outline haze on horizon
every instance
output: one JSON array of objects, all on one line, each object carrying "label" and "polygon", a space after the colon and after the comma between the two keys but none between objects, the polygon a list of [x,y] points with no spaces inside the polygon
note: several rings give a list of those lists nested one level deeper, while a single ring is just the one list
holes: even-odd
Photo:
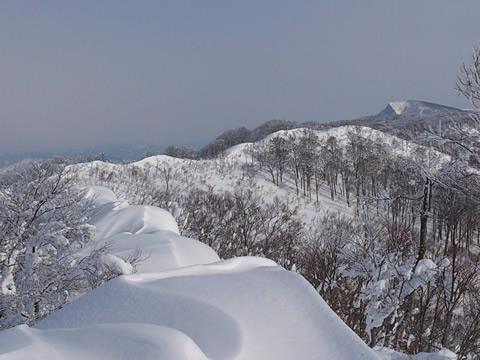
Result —
[{"label": "haze on horizon", "polygon": [[151,143],[162,149],[171,144],[201,146],[225,130],[242,126],[253,128],[270,119],[285,119],[299,122],[344,120],[377,113],[391,101],[415,99],[461,108],[470,107],[467,101],[457,95],[454,89],[460,66],[470,61],[472,47],[478,45],[480,2],[423,0],[419,1],[363,1],[298,2],[281,1],[141,1],[68,2],[2,1],[0,7],[0,151],[37,151],[95,146],[120,142]]}]

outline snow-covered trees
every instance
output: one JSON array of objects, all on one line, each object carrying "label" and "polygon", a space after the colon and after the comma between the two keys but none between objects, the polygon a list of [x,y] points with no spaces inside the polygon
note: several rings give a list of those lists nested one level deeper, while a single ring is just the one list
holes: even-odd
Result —
[{"label": "snow-covered trees", "polygon": [[199,157],[204,158],[214,158],[221,154],[223,151],[232,146],[246,142],[254,142],[262,140],[267,136],[277,131],[295,128],[298,125],[294,122],[285,120],[271,120],[264,123],[252,130],[249,130],[243,127],[226,131],[217,137],[198,152]]},{"label": "snow-covered trees", "polygon": [[66,162],[60,158],[33,164],[22,172],[11,176],[2,176],[0,180],[0,329],[20,323],[33,323],[64,304],[77,294],[92,288],[92,279],[96,279],[97,285],[111,277],[119,275],[108,271],[101,272],[102,258],[105,254],[105,249],[101,248],[86,257],[77,255],[79,249],[93,241],[93,229],[87,222],[91,206],[76,186],[77,179],[74,173],[66,169]]},{"label": "snow-covered trees", "polygon": [[[429,220],[429,228],[436,227],[428,233],[425,255],[418,259],[420,228],[409,222],[392,218],[391,212],[383,212],[369,206],[354,219],[329,213],[318,219],[314,226],[308,230],[301,247],[296,269],[305,276],[340,317],[372,346],[380,345],[411,353],[437,350],[445,346],[464,356],[478,350],[479,340],[477,323],[480,318],[478,296],[480,292],[479,256],[468,251],[466,247],[469,232],[476,234],[477,222],[471,219],[472,214],[468,207],[455,215],[458,209],[452,208],[450,215],[456,219],[455,235],[442,220],[436,218],[439,204],[435,203],[431,207],[432,216]],[[436,199],[451,203],[460,203],[439,190]],[[446,237],[450,238],[447,251],[445,247]],[[442,229],[436,228],[443,222]]]},{"label": "snow-covered trees", "polygon": [[165,155],[178,158],[194,158],[196,155],[196,151],[193,147],[187,146],[181,146],[169,145],[165,150]]},{"label": "snow-covered trees", "polygon": [[70,285],[75,281],[77,275],[69,270],[69,263],[73,260],[68,249],[71,242],[81,245],[90,240],[92,232],[85,223],[85,206],[71,189],[73,178],[64,172],[64,164],[53,162],[46,162],[32,165],[29,169],[15,176],[2,178],[0,193],[1,199],[0,220],[1,242],[1,269],[2,307],[0,315],[4,323],[6,316],[22,316],[27,319],[39,317],[50,311],[49,307],[64,303],[70,289]]}]

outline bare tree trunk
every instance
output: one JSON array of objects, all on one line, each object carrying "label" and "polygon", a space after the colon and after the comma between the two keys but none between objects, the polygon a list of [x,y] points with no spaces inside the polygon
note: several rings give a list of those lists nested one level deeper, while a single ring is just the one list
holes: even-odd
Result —
[{"label": "bare tree trunk", "polygon": [[424,258],[426,251],[427,226],[427,225],[431,207],[432,193],[433,182],[427,177],[425,183],[424,182],[422,205],[422,209],[420,219],[420,235],[418,253],[416,262],[415,267],[417,266],[420,261]]}]

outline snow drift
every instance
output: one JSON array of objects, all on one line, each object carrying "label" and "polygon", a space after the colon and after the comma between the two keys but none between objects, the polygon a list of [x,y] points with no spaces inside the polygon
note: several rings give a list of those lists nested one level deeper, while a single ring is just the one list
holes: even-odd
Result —
[{"label": "snow drift", "polygon": [[268,259],[245,257],[221,261],[212,249],[194,240],[181,237],[173,219],[167,212],[151,207],[133,206],[117,201],[113,193],[103,188],[96,187],[88,189],[88,195],[96,200],[97,210],[93,223],[97,228],[98,242],[112,242],[112,255],[118,258],[140,245],[150,257],[139,267],[139,273],[121,276],[86,294],[40,322],[35,327],[19,326],[0,333],[0,359],[167,359],[171,360],[222,359],[377,359],[376,355],[337,317],[306,280],[296,273],[284,270]]}]

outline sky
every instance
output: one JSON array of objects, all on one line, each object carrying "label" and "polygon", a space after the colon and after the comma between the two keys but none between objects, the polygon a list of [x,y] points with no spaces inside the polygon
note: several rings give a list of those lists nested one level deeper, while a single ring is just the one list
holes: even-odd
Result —
[{"label": "sky", "polygon": [[271,119],[284,119],[299,122],[344,120],[379,113],[389,102],[410,99],[421,100],[462,108],[472,107],[454,91],[461,64],[470,63],[473,46],[480,44],[480,1],[417,0],[413,1],[285,1],[232,1],[121,1],[40,1],[2,0],[0,6],[0,153],[12,151],[41,151],[72,148],[83,148],[115,143],[145,143],[162,149],[171,144],[200,147],[224,131],[242,126],[253,128]]}]

